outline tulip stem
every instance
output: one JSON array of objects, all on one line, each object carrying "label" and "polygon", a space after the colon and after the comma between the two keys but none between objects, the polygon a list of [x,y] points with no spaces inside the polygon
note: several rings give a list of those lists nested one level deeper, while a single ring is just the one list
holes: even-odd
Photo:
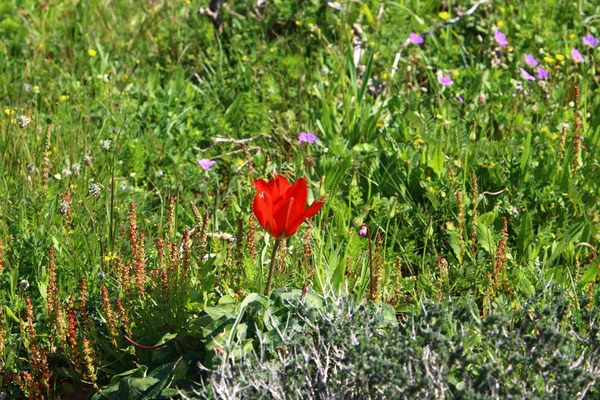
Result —
[{"label": "tulip stem", "polygon": [[281,244],[282,240],[281,238],[276,238],[273,250],[271,259],[269,272],[267,284],[265,292],[265,296],[269,296],[271,289],[274,269],[275,269],[277,251]]}]

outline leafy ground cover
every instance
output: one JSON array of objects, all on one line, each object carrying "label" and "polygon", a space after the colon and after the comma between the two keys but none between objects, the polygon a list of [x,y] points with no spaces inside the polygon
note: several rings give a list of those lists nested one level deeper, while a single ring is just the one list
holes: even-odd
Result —
[{"label": "leafy ground cover", "polygon": [[[581,397],[597,395],[599,194],[600,82],[597,66],[600,6],[591,1],[442,2],[430,1],[214,1],[209,4],[186,1],[131,2],[124,0],[60,1],[7,0],[0,4],[0,86],[4,94],[0,112],[0,390],[9,398],[126,398],[345,397]],[[263,215],[254,215],[255,179],[272,179],[277,173],[291,182],[304,178],[308,203],[326,199],[317,213],[284,241],[271,237]]]}]

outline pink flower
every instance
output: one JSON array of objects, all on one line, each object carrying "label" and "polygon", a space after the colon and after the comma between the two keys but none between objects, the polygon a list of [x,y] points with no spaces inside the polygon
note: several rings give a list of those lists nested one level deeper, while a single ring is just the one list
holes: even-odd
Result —
[{"label": "pink flower", "polygon": [[545,80],[549,79],[549,72],[545,69],[541,67],[538,67],[536,71],[537,75],[539,79]]},{"label": "pink flower", "polygon": [[359,232],[359,236],[363,237],[367,236],[368,230],[368,225],[363,223],[360,228],[358,234]]},{"label": "pink flower", "polygon": [[213,167],[216,163],[216,161],[208,159],[197,159],[197,163],[198,162],[202,169],[207,170]]},{"label": "pink flower", "polygon": [[533,67],[538,65],[538,61],[530,54],[525,54],[524,56],[526,64]]},{"label": "pink flower", "polygon": [[581,54],[576,48],[573,48],[571,52],[571,55],[574,61],[583,63],[584,61],[585,63],[585,59]]},{"label": "pink flower", "polygon": [[583,44],[584,45],[592,47],[596,47],[599,43],[599,40],[591,34],[588,34],[582,38]]},{"label": "pink flower", "polygon": [[498,30],[497,29],[494,36],[495,40],[500,46],[505,47],[509,45],[509,43],[506,39],[506,35],[502,32]]},{"label": "pink flower", "polygon": [[409,38],[410,43],[417,45],[421,45],[424,41],[423,37],[419,35],[414,33],[410,33]]},{"label": "pink flower", "polygon": [[536,80],[535,77],[530,74],[523,68],[519,68],[521,73],[522,78],[526,80],[534,81]]},{"label": "pink flower", "polygon": [[438,80],[441,85],[445,86],[449,86],[453,84],[454,82],[448,77],[446,77],[440,74],[439,76],[438,74]]},{"label": "pink flower", "polygon": [[298,135],[298,139],[300,142],[313,143],[319,140],[318,139],[313,133],[303,132],[301,132],[299,136]]}]

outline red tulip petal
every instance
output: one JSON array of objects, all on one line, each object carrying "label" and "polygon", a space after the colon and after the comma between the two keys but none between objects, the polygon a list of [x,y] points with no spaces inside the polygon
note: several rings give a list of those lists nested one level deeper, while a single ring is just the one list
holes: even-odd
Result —
[{"label": "red tulip petal", "polygon": [[270,189],[271,187],[270,193],[275,202],[277,198],[278,198],[283,196],[290,187],[289,182],[282,176],[276,173],[275,173],[273,178],[269,182]]},{"label": "red tulip petal", "polygon": [[303,214],[304,218],[310,218],[312,217],[320,210],[324,203],[326,199],[325,198],[321,198],[321,199],[313,201],[313,203],[305,210]]},{"label": "red tulip petal", "polygon": [[287,198],[294,198],[296,206],[294,212],[297,216],[303,213],[306,206],[307,196],[307,186],[305,177],[300,179],[296,180],[292,186],[286,191],[285,196]]},{"label": "red tulip petal", "polygon": [[253,181],[253,183],[258,193],[265,192],[271,194],[269,183],[263,179],[258,179]]},{"label": "red tulip petal", "polygon": [[323,198],[315,201],[314,200],[310,207],[305,210],[300,214],[296,216],[296,218],[286,225],[285,232],[286,236],[290,236],[294,234],[302,223],[307,219],[315,215],[321,208],[326,199]]},{"label": "red tulip petal", "polygon": [[278,211],[274,214],[273,218],[276,222],[279,229],[279,237],[282,233],[286,237],[290,235],[287,232],[287,227],[290,223],[296,219],[297,215],[295,212],[296,207],[294,198],[291,198],[283,201]]},{"label": "red tulip petal", "polygon": [[301,214],[300,216],[296,218],[290,223],[286,226],[285,231],[285,236],[287,237],[292,235],[297,231],[300,226],[305,220],[305,219]]},{"label": "red tulip petal", "polygon": [[271,197],[268,192],[264,191],[256,195],[253,202],[252,208],[255,215],[260,225],[270,234],[276,236],[274,233],[277,231],[277,225],[273,218],[273,209]]}]

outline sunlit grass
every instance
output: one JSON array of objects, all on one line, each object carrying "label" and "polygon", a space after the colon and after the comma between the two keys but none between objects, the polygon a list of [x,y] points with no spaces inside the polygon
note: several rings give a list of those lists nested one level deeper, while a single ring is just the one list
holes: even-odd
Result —
[{"label": "sunlit grass", "polygon": [[[584,320],[595,309],[598,295],[599,190],[598,145],[600,138],[597,29],[593,21],[600,10],[593,2],[541,1],[510,4],[482,3],[470,16],[451,22],[472,4],[445,6],[433,1],[299,2],[225,2],[217,29],[203,5],[179,0],[139,4],[126,1],[71,1],[43,3],[12,0],[0,4],[0,86],[4,95],[0,109],[0,340],[0,386],[9,398],[66,396],[106,389],[144,387],[146,398],[176,393],[175,386],[193,392],[195,382],[217,382],[196,363],[215,369],[224,354],[241,358],[261,349],[273,357],[297,326],[285,324],[299,312],[288,301],[319,310],[331,301],[374,301],[385,315],[406,318],[431,302],[469,301],[477,318],[511,317],[552,285],[567,304],[558,327]],[[254,180],[275,177],[306,181],[307,205],[326,198],[320,211],[292,235],[274,235],[253,212]],[[393,336],[396,328],[391,323],[382,329]],[[581,337],[595,333],[582,327]],[[476,354],[479,343],[467,343]]]}]

